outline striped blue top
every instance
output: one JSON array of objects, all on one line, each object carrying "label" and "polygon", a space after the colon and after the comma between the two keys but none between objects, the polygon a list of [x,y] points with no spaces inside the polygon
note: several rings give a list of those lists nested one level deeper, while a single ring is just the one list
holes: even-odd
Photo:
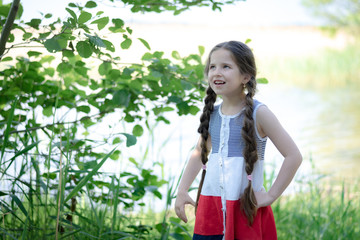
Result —
[{"label": "striped blue top", "polygon": [[[227,153],[227,157],[243,157],[244,141],[242,137],[242,130],[244,118],[244,108],[240,113],[233,115],[223,115],[221,112],[221,105],[215,106],[210,118],[210,123],[209,130],[211,137],[212,149],[212,153],[219,153],[221,145],[220,133],[221,129],[228,130],[223,127],[227,125],[225,122],[228,121],[229,132],[228,137],[226,144],[228,145]],[[267,138],[262,138],[259,134],[256,127],[256,113],[259,106],[264,105],[260,102],[254,99],[254,111],[253,116],[255,127],[257,147],[258,152],[259,160],[264,160],[264,158],[266,143]]]}]

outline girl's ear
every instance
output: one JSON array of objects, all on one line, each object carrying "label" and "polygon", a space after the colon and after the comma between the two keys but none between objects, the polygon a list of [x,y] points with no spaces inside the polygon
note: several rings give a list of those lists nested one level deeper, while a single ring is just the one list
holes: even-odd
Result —
[{"label": "girl's ear", "polygon": [[242,82],[244,85],[248,83],[251,79],[251,75],[249,74],[244,74],[244,77]]}]

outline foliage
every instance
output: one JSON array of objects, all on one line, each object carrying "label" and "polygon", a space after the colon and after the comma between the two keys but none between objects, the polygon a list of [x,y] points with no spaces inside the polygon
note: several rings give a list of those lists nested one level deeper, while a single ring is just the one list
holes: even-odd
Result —
[{"label": "foliage", "polygon": [[[147,192],[162,200],[160,188],[168,182],[158,178],[153,169],[139,168],[134,157],[127,161],[135,164],[137,171],[123,171],[117,176],[102,172],[101,168],[108,159],[125,161],[122,156],[143,134],[146,129],[150,130],[158,122],[170,123],[165,114],[174,110],[180,115],[195,114],[200,110],[195,105],[201,101],[204,89],[202,55],[205,49],[199,46],[199,53],[183,57],[176,51],[172,52],[172,59],[165,58],[162,51],[151,52],[151,46],[144,38],[132,39],[132,30],[121,18],[111,18],[101,11],[97,1],[88,1],[82,5],[69,2],[67,9],[68,17],[63,21],[58,18],[54,22],[52,14],[47,13],[28,22],[21,21],[22,6],[16,7],[19,11],[8,38],[0,40],[7,42],[7,48],[3,49],[0,77],[0,144],[1,148],[0,167],[0,178],[6,187],[0,191],[0,200],[2,225],[1,230],[3,238],[63,238],[74,235],[113,238],[118,237],[139,238],[148,232],[148,228],[135,223],[127,226],[122,225],[126,212],[144,206]],[[153,1],[121,1],[126,5],[132,5],[131,12],[172,11],[177,14],[193,6],[208,6],[212,4],[213,9],[220,9],[222,1],[176,1],[174,5],[167,1],[159,1],[154,6]],[[139,62],[124,64],[120,59],[132,45],[135,40],[141,42],[145,51]],[[170,226],[165,217],[157,228],[162,236],[169,235]],[[0,22],[5,22],[10,10],[10,5],[0,5]],[[91,216],[80,206],[83,201],[92,206]],[[13,50],[26,49],[14,57]],[[118,45],[112,39],[122,39]],[[111,207],[111,219],[106,214]],[[111,227],[103,225],[110,220]],[[119,131],[118,122],[124,128]],[[118,120],[109,123],[109,118]],[[134,231],[123,231],[127,227]],[[95,232],[89,230],[97,226]]]},{"label": "foliage", "polygon": [[309,9],[312,13],[314,15],[325,20],[328,25],[325,27],[329,30],[335,31],[340,28],[343,28],[351,31],[350,32],[359,36],[360,32],[360,0],[302,0],[303,5]]}]

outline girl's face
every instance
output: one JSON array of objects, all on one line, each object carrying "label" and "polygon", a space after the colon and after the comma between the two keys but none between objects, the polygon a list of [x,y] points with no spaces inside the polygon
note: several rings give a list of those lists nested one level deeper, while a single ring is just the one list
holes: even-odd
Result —
[{"label": "girl's face", "polygon": [[220,48],[221,49],[216,50],[211,54],[210,59],[208,75],[208,79],[210,86],[214,91],[218,95],[228,98],[235,97],[240,97],[243,92],[243,84],[246,84],[250,79],[250,74],[242,74],[238,66],[234,60],[233,54],[228,50]]}]

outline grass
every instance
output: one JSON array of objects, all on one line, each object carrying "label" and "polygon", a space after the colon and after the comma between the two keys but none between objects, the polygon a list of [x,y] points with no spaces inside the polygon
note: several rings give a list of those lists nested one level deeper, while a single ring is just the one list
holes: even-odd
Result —
[{"label": "grass", "polygon": [[[336,180],[325,177],[324,178],[307,181],[297,180],[299,188],[295,194],[283,196],[272,205],[279,239],[360,239],[360,226],[356,223],[360,222],[360,195],[359,186],[360,180],[349,182]],[[161,212],[153,212],[150,208],[146,211],[142,210],[138,212],[128,211],[119,212],[113,225],[113,207],[108,204],[90,203],[85,193],[78,205],[77,209],[74,213],[65,212],[60,218],[63,230],[59,232],[59,239],[191,239],[193,224],[193,220],[188,224],[181,223],[175,216],[173,209],[169,208]],[[43,239],[54,239],[56,233],[55,231],[57,210],[56,199],[49,197],[47,208],[40,201],[36,204],[28,202],[23,199],[22,204],[23,208],[38,213],[34,218],[28,217],[18,208],[12,213],[8,213],[7,216],[2,215],[0,230],[1,234],[0,239],[33,239],[46,229],[46,234]],[[41,227],[44,220],[42,216],[46,211],[50,219],[46,227]],[[187,208],[190,219],[193,214],[193,208]],[[72,214],[72,223],[67,218],[67,214]],[[272,174],[267,177],[268,181]]]},{"label": "grass", "polygon": [[279,239],[360,239],[360,226],[357,224],[360,220],[360,198],[358,185],[359,180],[350,183],[340,182],[336,182],[333,180],[325,180],[321,181],[309,182],[305,185],[303,190],[294,195],[281,197],[273,206],[274,215],[277,225],[278,235]]}]

